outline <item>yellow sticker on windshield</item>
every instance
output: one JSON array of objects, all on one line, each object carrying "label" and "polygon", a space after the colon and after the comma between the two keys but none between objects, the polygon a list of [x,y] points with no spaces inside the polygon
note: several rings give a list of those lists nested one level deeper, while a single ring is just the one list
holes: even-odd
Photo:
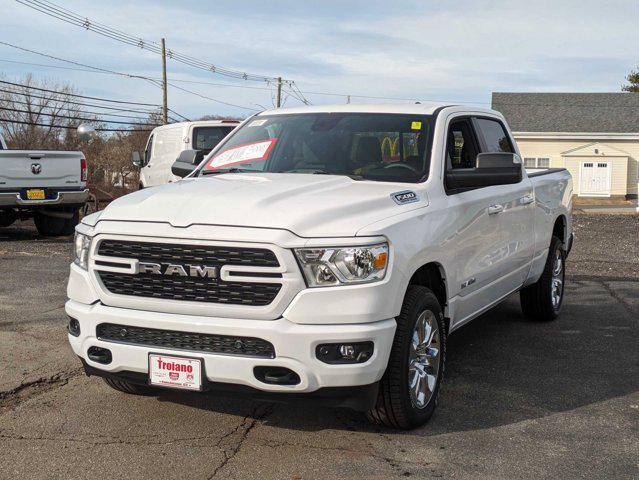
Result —
[{"label": "yellow sticker on windshield", "polygon": [[420,121],[413,121],[411,125],[411,129],[414,130],[421,130],[422,126],[422,122]]}]

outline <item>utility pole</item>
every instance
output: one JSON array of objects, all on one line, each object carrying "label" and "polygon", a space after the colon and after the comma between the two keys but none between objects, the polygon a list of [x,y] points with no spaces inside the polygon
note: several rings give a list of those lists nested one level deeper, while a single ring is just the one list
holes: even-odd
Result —
[{"label": "utility pole", "polygon": [[277,81],[277,86],[276,103],[276,107],[279,108],[281,107],[281,98],[282,82],[282,78],[278,76]]},{"label": "utility pole", "polygon": [[168,124],[168,116],[167,93],[167,83],[166,62],[166,58],[165,39],[163,38],[161,39],[162,59],[162,79],[163,77],[162,86],[163,99],[162,110],[162,115],[164,124]]}]

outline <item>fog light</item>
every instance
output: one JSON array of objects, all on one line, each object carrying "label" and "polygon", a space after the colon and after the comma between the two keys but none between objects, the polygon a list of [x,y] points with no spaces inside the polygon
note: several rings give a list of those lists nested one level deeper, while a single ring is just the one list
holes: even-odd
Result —
[{"label": "fog light", "polygon": [[70,334],[77,337],[80,335],[80,325],[78,320],[74,318],[70,317],[69,316],[68,330],[69,334]]},{"label": "fog light", "polygon": [[372,357],[374,349],[374,343],[370,342],[337,343],[329,344],[321,344],[316,347],[316,357],[324,363],[333,364],[364,363]]}]

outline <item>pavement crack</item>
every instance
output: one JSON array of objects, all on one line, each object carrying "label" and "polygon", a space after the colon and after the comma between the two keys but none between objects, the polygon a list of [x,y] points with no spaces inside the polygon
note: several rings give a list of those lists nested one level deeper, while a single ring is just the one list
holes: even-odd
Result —
[{"label": "pavement crack", "polygon": [[272,413],[274,408],[270,405],[258,404],[252,409],[250,413],[243,418],[242,422],[238,424],[235,428],[222,436],[218,441],[216,446],[221,449],[224,455],[223,461],[216,467],[208,478],[210,480],[216,477],[219,472],[237,455],[248,436],[258,422],[262,420]]},{"label": "pavement crack", "polygon": [[82,368],[68,371],[60,372],[48,377],[42,377],[36,380],[25,382],[10,390],[0,392],[0,411],[18,406],[21,403],[49,391],[66,385],[70,379],[81,374]]}]

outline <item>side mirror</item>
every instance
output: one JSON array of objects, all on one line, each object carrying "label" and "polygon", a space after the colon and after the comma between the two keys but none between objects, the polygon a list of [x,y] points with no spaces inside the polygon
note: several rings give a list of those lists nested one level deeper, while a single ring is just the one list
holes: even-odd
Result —
[{"label": "side mirror", "polygon": [[133,151],[132,153],[132,157],[131,161],[134,166],[140,168],[142,165],[142,160],[141,155],[139,151]]},{"label": "side mirror", "polygon": [[201,161],[203,160],[204,156],[203,152],[199,150],[183,150],[172,166],[171,170],[174,175],[182,178],[190,174]]},{"label": "side mirror", "polygon": [[519,183],[523,178],[522,169],[522,163],[520,157],[513,153],[503,153],[482,153],[477,156],[475,168],[469,168],[449,170],[446,174],[446,185],[447,189],[453,190],[477,188],[496,185],[513,184]]}]

